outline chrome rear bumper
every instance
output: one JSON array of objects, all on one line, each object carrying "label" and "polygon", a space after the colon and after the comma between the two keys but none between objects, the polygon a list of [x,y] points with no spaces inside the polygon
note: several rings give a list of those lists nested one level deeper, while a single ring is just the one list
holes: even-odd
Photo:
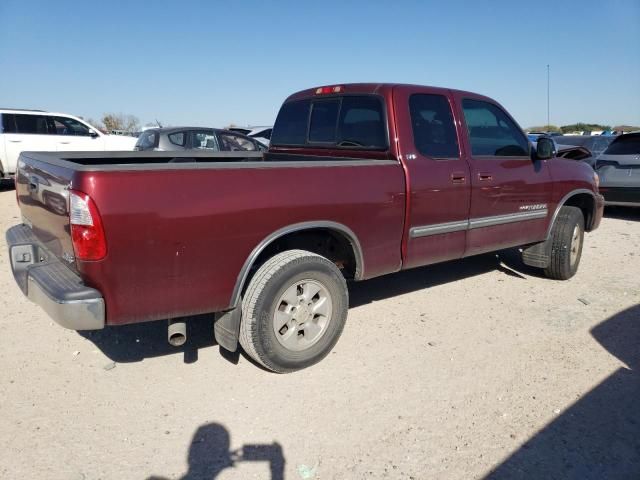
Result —
[{"label": "chrome rear bumper", "polygon": [[13,274],[17,283],[28,298],[45,310],[49,316],[61,326],[75,330],[92,330],[105,328],[105,309],[104,300],[100,292],[85,285],[80,277],[47,251],[27,225],[17,225],[7,230],[6,237]]}]

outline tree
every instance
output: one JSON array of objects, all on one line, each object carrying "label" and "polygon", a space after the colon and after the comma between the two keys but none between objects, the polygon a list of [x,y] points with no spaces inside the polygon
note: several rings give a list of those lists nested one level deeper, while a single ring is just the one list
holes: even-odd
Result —
[{"label": "tree", "polygon": [[111,113],[105,113],[102,118],[102,122],[106,130],[109,131],[118,130],[130,133],[139,131],[140,125],[138,118],[133,115],[126,115],[121,113],[117,114]]},{"label": "tree", "polygon": [[530,127],[526,130],[530,132],[532,131],[535,132],[560,132],[561,128],[554,125],[546,125],[542,126],[538,126]]},{"label": "tree", "polygon": [[572,132],[577,131],[587,131],[585,132],[611,130],[610,126],[606,125],[596,124],[590,124],[581,122],[577,122],[579,123],[568,125],[562,126],[561,129],[562,133]]}]

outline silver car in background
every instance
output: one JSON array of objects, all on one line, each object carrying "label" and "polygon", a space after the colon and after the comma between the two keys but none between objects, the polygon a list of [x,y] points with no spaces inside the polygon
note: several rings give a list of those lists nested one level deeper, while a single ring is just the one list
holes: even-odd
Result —
[{"label": "silver car in background", "polygon": [[256,140],[240,133],[227,130],[203,127],[167,127],[148,129],[141,133],[135,146],[134,150],[141,151],[171,151],[194,150],[225,151],[266,151],[267,147]]},{"label": "silver car in background", "polygon": [[597,159],[595,168],[600,178],[600,193],[604,195],[606,205],[629,206],[640,207],[640,132],[617,136],[609,146]]}]

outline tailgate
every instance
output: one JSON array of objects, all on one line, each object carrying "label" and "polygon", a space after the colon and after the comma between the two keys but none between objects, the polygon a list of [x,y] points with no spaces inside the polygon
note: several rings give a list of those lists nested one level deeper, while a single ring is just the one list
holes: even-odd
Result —
[{"label": "tailgate", "polygon": [[17,196],[22,216],[23,222],[32,229],[33,233],[46,249],[58,258],[62,260],[64,264],[75,270],[73,248],[71,239],[68,209],[69,188],[74,171],[71,169],[43,162],[30,157],[28,153],[20,155],[15,179]]}]

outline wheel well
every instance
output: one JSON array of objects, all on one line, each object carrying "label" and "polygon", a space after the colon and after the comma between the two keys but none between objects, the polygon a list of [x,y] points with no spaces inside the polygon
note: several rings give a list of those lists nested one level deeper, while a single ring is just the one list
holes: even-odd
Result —
[{"label": "wheel well", "polygon": [[328,228],[312,228],[292,232],[279,237],[273,241],[260,253],[251,266],[249,273],[242,287],[243,294],[254,274],[268,259],[281,252],[294,249],[306,250],[321,255],[336,264],[346,279],[355,279],[361,267],[356,259],[355,247],[352,242],[344,233]]},{"label": "wheel well", "polygon": [[565,206],[572,206],[580,208],[583,214],[585,222],[585,230],[590,232],[593,219],[594,207],[595,203],[594,198],[591,194],[585,193],[579,193],[572,196],[562,205]]}]

